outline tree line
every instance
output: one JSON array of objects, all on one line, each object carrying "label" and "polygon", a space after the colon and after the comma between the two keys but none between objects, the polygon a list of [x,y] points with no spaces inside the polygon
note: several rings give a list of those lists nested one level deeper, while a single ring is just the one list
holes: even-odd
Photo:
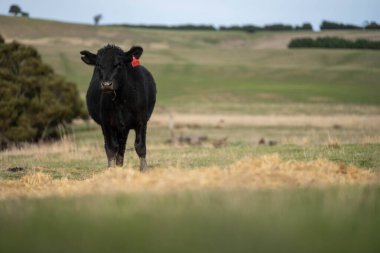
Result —
[{"label": "tree line", "polygon": [[113,24],[108,26],[113,26],[133,28],[155,29],[166,30],[188,30],[219,31],[217,30],[224,31],[243,31],[251,33],[258,31],[286,31],[301,30],[305,30],[312,31],[313,29],[311,23],[306,23],[299,26],[294,26],[283,24],[278,23],[278,24],[267,25],[263,26],[250,25],[236,26],[222,26],[218,28],[212,25],[202,25],[204,24],[198,25],[193,24],[177,25],[148,25],[140,24],[136,25],[132,24]]},{"label": "tree line", "polygon": [[367,30],[380,29],[380,25],[373,21],[371,22],[364,22],[366,23],[362,26],[355,25],[351,24],[347,24],[339,23],[328,21],[323,21],[320,26],[320,30],[364,30],[362,29]]},{"label": "tree line", "polygon": [[[313,27],[311,23],[306,22],[300,25],[293,25],[278,23],[261,26],[256,25],[252,24],[242,25],[222,26],[218,27],[211,25],[203,25],[205,24],[197,25],[192,24],[180,25],[148,25],[140,24],[136,25],[132,24],[112,24],[108,26],[115,26],[133,28],[155,29],[168,30],[192,30],[221,31],[242,31],[252,33],[259,31],[313,31]],[[367,22],[362,26],[358,26],[356,25],[339,23],[328,21],[323,21],[320,26],[320,30],[373,30],[380,29],[380,25],[373,21]]]},{"label": "tree line", "polygon": [[273,24],[261,26],[252,25],[234,26],[222,26],[221,25],[220,30],[225,31],[244,31],[252,33],[258,31],[312,31],[313,29],[312,25],[309,23],[305,23],[299,26],[298,25],[294,26],[286,24],[276,23],[277,24]]},{"label": "tree line", "polygon": [[111,24],[106,26],[119,27],[136,28],[151,29],[170,30],[198,30],[211,31],[215,31],[218,29],[217,28],[211,25],[196,25],[192,24],[178,25],[157,25],[133,24]]},{"label": "tree line", "polygon": [[292,39],[290,43],[288,44],[288,48],[330,48],[351,49],[367,49],[380,50],[380,41],[372,41],[364,39],[358,39],[354,41],[342,38],[336,37],[319,37],[315,39],[309,38],[298,38]]}]

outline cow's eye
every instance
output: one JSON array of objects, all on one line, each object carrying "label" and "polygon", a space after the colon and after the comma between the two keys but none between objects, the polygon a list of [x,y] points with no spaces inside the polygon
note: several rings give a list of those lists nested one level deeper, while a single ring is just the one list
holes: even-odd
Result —
[{"label": "cow's eye", "polygon": [[114,68],[120,68],[122,64],[119,62],[120,63],[116,63],[114,66]]}]

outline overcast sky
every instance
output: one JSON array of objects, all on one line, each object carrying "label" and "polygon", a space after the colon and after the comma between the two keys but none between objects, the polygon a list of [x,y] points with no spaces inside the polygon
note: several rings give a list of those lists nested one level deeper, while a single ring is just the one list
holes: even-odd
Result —
[{"label": "overcast sky", "polygon": [[252,0],[190,0],[186,1],[176,0],[162,0],[158,1],[138,0],[133,1],[127,0],[61,0],[57,1],[49,0],[0,0],[0,14],[8,14],[10,4],[18,4],[24,11],[29,13],[31,17],[81,23],[93,23],[93,15],[101,13],[104,17],[100,22],[104,24],[117,23],[146,24],[209,24],[217,26],[224,25],[231,25],[254,24],[258,25],[271,24],[280,22],[293,25],[305,22],[311,22],[316,30],[323,19],[325,20],[362,25],[364,21],[375,21],[380,24],[380,0],[262,0],[258,1]]}]

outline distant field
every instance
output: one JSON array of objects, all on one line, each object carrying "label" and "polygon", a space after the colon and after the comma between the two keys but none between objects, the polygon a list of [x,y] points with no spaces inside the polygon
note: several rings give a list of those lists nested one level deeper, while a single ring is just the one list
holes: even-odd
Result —
[{"label": "distant field", "polygon": [[350,38],[364,38],[380,40],[380,32],[366,31],[323,32],[319,33],[301,32],[282,32],[276,33],[264,32],[252,34],[238,32],[169,31],[134,29],[130,28],[99,27],[51,22],[40,20],[17,19],[1,16],[0,21],[0,31],[7,40],[17,40],[35,46],[41,53],[45,61],[53,66],[56,71],[65,76],[68,80],[76,82],[82,93],[86,91],[92,69],[80,60],[79,50],[88,49],[94,51],[108,43],[116,44],[127,50],[131,45],[138,44],[146,48],[141,62],[150,68],[158,82],[158,106],[175,107],[180,103],[186,109],[191,109],[192,103],[199,104],[205,102],[218,104],[234,101],[245,104],[266,103],[335,103],[370,105],[380,105],[380,52],[368,50],[287,50],[286,45],[293,37],[334,35]]},{"label": "distant field", "polygon": [[[68,80],[75,82],[83,98],[93,70],[80,60],[79,52],[84,49],[95,51],[108,43],[116,44],[127,50],[131,45],[140,44],[145,50],[141,60],[154,74],[158,87],[158,103],[148,129],[148,162],[152,171],[144,174],[138,171],[138,159],[133,149],[134,133],[130,134],[124,167],[107,170],[101,130],[94,122],[75,121],[71,132],[57,142],[32,144],[0,152],[0,252],[309,252],[380,252],[378,236],[380,232],[380,52],[368,50],[322,50],[313,49],[291,50],[286,48],[288,42],[296,37],[338,36],[350,39],[363,38],[380,41],[380,31],[278,32],[260,32],[252,34],[239,32],[169,31],[93,26],[0,16],[0,32],[7,41],[16,40],[37,48],[45,61]],[[180,136],[192,139],[206,137],[203,143],[179,143]]]}]

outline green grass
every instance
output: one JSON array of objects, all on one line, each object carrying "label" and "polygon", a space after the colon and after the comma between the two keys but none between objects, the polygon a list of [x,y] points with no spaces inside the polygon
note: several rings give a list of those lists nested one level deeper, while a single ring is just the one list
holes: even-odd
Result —
[{"label": "green grass", "polygon": [[[380,101],[380,86],[377,80],[379,74],[369,70],[341,71],[293,68],[287,69],[264,67],[248,67],[243,65],[225,66],[185,64],[181,65],[152,66],[153,73],[158,73],[157,80],[159,91],[159,104],[174,107],[175,104],[193,102],[202,102],[206,100],[217,102],[226,101],[226,96],[232,97],[235,101],[239,100],[243,103],[273,102],[278,103],[300,102],[305,103],[322,102],[336,104],[346,103],[351,104],[370,104],[379,105]],[[273,96],[262,97],[269,94]]]},{"label": "green grass", "polygon": [[[207,135],[210,140],[205,146],[186,146],[178,147],[164,143],[171,137],[166,127],[158,127],[152,126],[148,132],[148,161],[151,168],[180,167],[184,169],[189,169],[214,166],[224,168],[245,157],[260,156],[268,154],[278,154],[286,160],[299,160],[312,161],[318,159],[330,160],[338,163],[351,164],[365,169],[380,170],[380,144],[367,144],[364,139],[376,135],[377,129],[331,129],[304,127],[227,127],[219,129],[210,127],[198,127],[186,130],[184,134],[199,136]],[[46,173],[55,178],[84,179],[90,177],[95,173],[104,171],[106,164],[106,157],[103,147],[103,138],[99,127],[94,124],[80,124],[75,126],[73,135],[67,139],[52,145],[43,144],[38,147],[25,148],[24,151],[11,151],[7,153],[0,153],[0,179],[18,179],[28,173],[39,171]],[[129,136],[126,155],[125,165],[138,168],[139,161],[133,148],[134,132],[132,131]],[[228,137],[228,144],[220,148],[215,148],[211,145],[212,141],[224,138]],[[279,142],[276,146],[257,145],[260,138]],[[328,147],[329,138],[337,139],[338,146]],[[21,167],[25,170],[18,172],[11,172],[6,169],[13,167]],[[302,142],[306,135],[309,144],[296,144]],[[177,130],[178,135],[182,130]]]},{"label": "green grass", "polygon": [[301,160],[310,161],[318,159],[326,159],[334,162],[348,164],[352,164],[362,168],[366,168],[378,170],[380,169],[380,144],[364,144],[360,145],[354,144],[349,144],[347,145],[342,145],[336,148],[332,147],[328,147],[325,145],[321,146],[317,146],[301,147],[294,145],[283,146],[274,148],[270,147],[263,147],[258,149],[258,153],[260,154],[279,153],[283,158],[293,160]]},{"label": "green grass", "polygon": [[270,191],[252,191],[208,192],[195,192],[172,194],[140,194],[84,197],[64,199],[58,198],[14,200],[0,201],[0,252],[7,252],[230,252],[373,252],[378,252],[380,248],[378,237],[380,230],[380,187],[341,187],[337,188]]},{"label": "green grass", "polygon": [[[230,54],[237,54],[231,50],[219,52],[213,48],[207,51],[207,57],[211,57],[212,62],[204,58],[204,50],[185,51],[174,49],[168,55],[161,51],[162,57],[159,64],[149,60],[149,50],[141,61],[145,62],[156,78],[158,89],[158,105],[174,108],[177,103],[183,104],[203,102],[203,101],[224,102],[226,95],[245,103],[251,104],[263,102],[280,103],[298,102],[305,103],[312,103],[321,102],[333,104],[353,104],[380,105],[380,86],[378,81],[380,74],[379,68],[380,64],[379,52],[370,52],[356,53],[340,51],[334,52],[311,50],[307,51],[303,50],[295,52],[281,50],[265,50],[261,51],[245,49],[240,49],[241,58],[237,57],[230,60]],[[91,75],[91,68],[82,64],[78,64],[79,58],[73,55],[73,63],[76,67],[73,73],[63,72],[69,79],[78,83],[81,91],[85,91]],[[338,62],[326,63],[325,57],[334,59]],[[368,58],[373,61],[373,65],[367,66]],[[262,99],[263,94],[273,96]],[[292,62],[288,65],[287,60]],[[242,55],[246,53],[249,57]],[[215,54],[216,58],[212,58]]]},{"label": "green grass", "polygon": [[[286,160],[297,160],[312,161],[318,159],[323,159],[332,161],[337,163],[352,164],[363,169],[380,170],[380,144],[351,144],[349,145],[342,145],[338,148],[329,148],[324,145],[304,147],[293,145],[266,146],[234,145],[218,149],[211,148],[193,147],[174,148],[169,146],[163,149],[155,150],[151,150],[148,154],[148,161],[151,169],[170,167],[180,167],[184,169],[189,169],[213,166],[217,166],[225,168],[240,159],[246,157],[259,156],[271,154],[278,154]],[[27,173],[38,171],[48,174],[55,178],[82,179],[89,178],[97,173],[103,172],[106,167],[106,156],[102,149],[95,158],[94,155],[87,155],[87,158],[80,158],[64,154],[56,154],[40,157],[37,155],[11,155],[2,159],[2,164],[0,172],[0,179],[19,179]],[[137,169],[139,164],[137,156],[133,150],[126,153],[126,165]],[[21,167],[25,170],[18,172],[13,172],[6,170],[13,167]]]}]

